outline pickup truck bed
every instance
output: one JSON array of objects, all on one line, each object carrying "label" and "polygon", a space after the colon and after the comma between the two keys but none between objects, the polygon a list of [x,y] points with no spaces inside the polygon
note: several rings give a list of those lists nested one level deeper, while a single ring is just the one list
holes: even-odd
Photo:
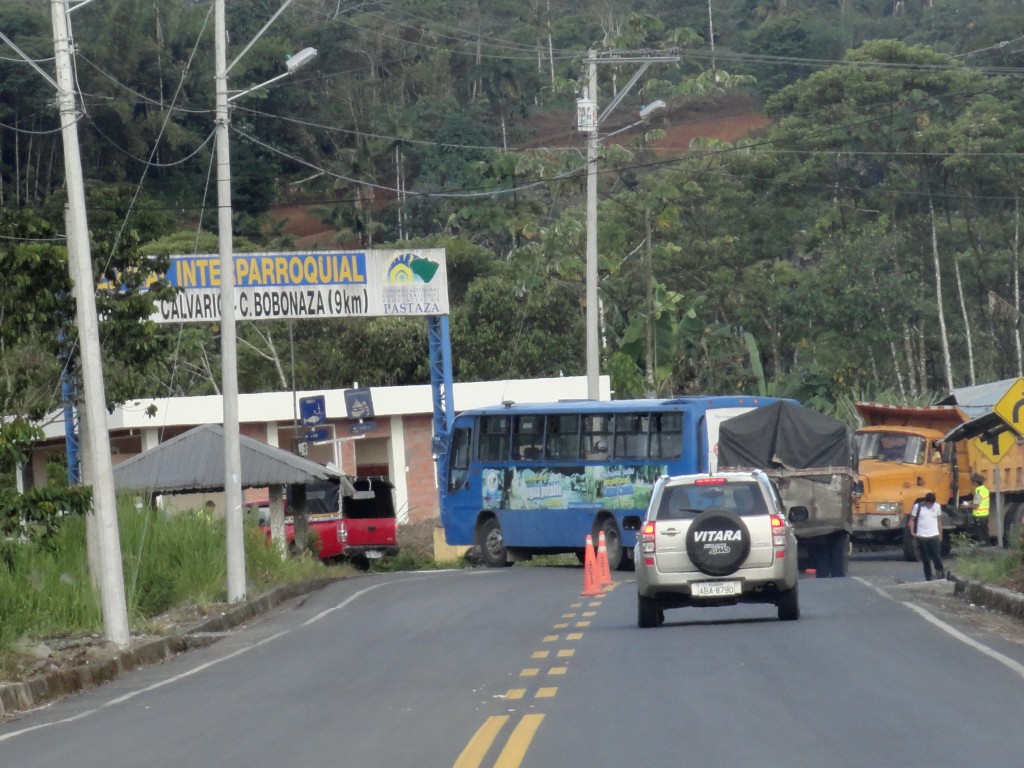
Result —
[{"label": "pickup truck bed", "polygon": [[[328,561],[349,560],[358,567],[368,567],[370,561],[398,554],[397,529],[391,483],[381,478],[352,478],[355,494],[338,496],[338,486],[330,483],[307,486],[306,497],[307,521],[308,528],[317,538],[316,551],[321,560]],[[285,538],[290,551],[294,547],[294,520],[289,514],[285,520]],[[270,541],[269,514],[261,505],[261,528]],[[289,493],[285,503],[287,514],[293,494]]]}]

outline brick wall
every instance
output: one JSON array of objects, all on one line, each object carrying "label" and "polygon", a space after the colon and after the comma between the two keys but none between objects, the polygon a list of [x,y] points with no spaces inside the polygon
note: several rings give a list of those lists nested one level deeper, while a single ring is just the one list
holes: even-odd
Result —
[{"label": "brick wall", "polygon": [[407,415],[404,419],[405,460],[407,469],[406,477],[409,506],[408,521],[413,523],[439,519],[438,491],[435,479],[437,470],[431,454],[432,430],[432,417],[428,415]]}]

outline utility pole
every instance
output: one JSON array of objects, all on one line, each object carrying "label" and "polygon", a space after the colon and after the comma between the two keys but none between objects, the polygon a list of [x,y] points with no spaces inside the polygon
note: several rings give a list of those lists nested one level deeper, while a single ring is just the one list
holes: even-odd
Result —
[{"label": "utility pole", "polygon": [[600,320],[598,290],[597,209],[597,164],[599,123],[596,112],[597,86],[597,61],[595,53],[592,49],[588,54],[589,70],[587,96],[593,103],[593,124],[588,127],[587,149],[586,270],[586,363],[588,400],[599,400],[600,351],[599,340],[599,326]]},{"label": "utility pole", "polygon": [[227,557],[227,598],[229,602],[238,602],[246,598],[246,581],[244,548],[238,401],[236,317],[235,312],[235,282],[233,248],[230,155],[229,151],[225,0],[215,0],[215,56],[217,192],[218,196],[218,236],[220,271],[222,395],[223,402],[225,518]]},{"label": "utility pole", "polygon": [[224,0],[215,0],[215,74],[217,187],[218,203],[218,244],[220,275],[220,303],[223,424],[225,515],[227,558],[227,597],[229,602],[243,601],[246,596],[246,582],[243,525],[242,489],[237,368],[237,324],[235,311],[236,293],[233,248],[230,151],[229,146],[229,102],[288,76],[307,64],[317,56],[316,48],[305,48],[286,60],[286,72],[228,97],[227,74],[293,1],[284,0],[280,7],[231,63],[227,64],[227,36]]},{"label": "utility pole", "polygon": [[93,510],[96,520],[100,570],[98,577],[106,639],[122,647],[128,646],[129,634],[110,447],[106,419],[105,393],[95,298],[95,280],[92,267],[84,187],[77,128],[78,117],[72,72],[67,0],[50,0],[54,40],[58,105],[62,127],[68,207],[67,245],[70,277],[73,283],[83,383],[83,419],[88,422],[84,434],[91,477]]},{"label": "utility pole", "polygon": [[[586,275],[586,363],[588,400],[599,400],[600,356],[600,317],[598,291],[597,202],[597,163],[600,126],[636,83],[652,63],[677,63],[679,55],[650,55],[644,52],[609,51],[601,59],[592,48],[588,53],[588,87],[577,103],[577,129],[587,134]],[[626,85],[622,87],[603,111],[597,113],[597,63],[625,64],[636,63],[642,65]],[[665,107],[664,102],[658,101],[641,109],[641,121],[647,118],[654,110]]]}]

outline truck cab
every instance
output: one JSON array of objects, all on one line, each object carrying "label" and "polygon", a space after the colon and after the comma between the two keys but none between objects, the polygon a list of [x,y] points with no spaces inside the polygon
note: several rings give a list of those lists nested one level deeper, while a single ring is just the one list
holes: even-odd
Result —
[{"label": "truck cab", "polygon": [[934,492],[944,511],[943,528],[947,533],[957,529],[962,522],[959,502],[970,496],[973,487],[970,481],[970,462],[965,443],[941,443],[943,436],[965,418],[956,407],[904,407],[857,403],[857,410],[868,424],[854,433],[858,456],[858,481],[853,494],[854,507],[853,540],[885,543],[902,542],[907,559],[915,559],[913,544],[906,532],[906,519],[915,503],[929,490]]}]

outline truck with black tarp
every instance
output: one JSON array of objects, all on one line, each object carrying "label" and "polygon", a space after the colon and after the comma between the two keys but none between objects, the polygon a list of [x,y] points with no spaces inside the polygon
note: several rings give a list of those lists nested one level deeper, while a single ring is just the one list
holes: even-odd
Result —
[{"label": "truck with black tarp", "polygon": [[790,401],[778,401],[724,421],[719,428],[718,467],[721,472],[727,469],[762,469],[774,480],[786,507],[805,506],[809,512],[808,520],[793,524],[799,546],[801,569],[815,568],[818,577],[841,577],[847,574],[852,524],[852,489],[857,476],[856,456],[851,430],[845,423]]}]

